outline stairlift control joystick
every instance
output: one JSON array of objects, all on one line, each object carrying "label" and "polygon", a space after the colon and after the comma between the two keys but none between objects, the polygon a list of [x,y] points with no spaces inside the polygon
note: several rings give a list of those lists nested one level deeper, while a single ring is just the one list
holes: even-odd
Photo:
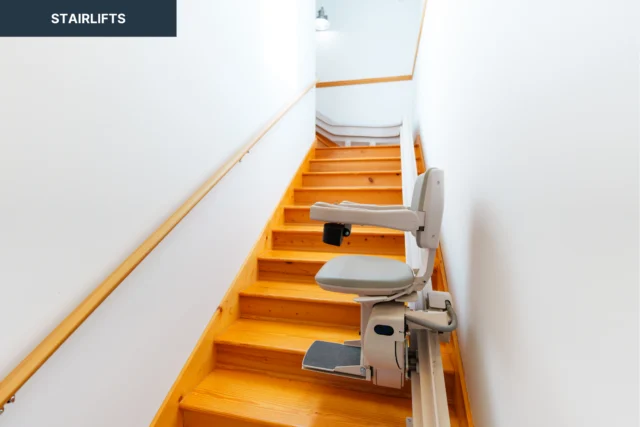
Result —
[{"label": "stairlift control joystick", "polygon": [[323,230],[323,243],[335,246],[341,246],[344,237],[350,236],[351,232],[351,224],[329,223],[325,223]]}]

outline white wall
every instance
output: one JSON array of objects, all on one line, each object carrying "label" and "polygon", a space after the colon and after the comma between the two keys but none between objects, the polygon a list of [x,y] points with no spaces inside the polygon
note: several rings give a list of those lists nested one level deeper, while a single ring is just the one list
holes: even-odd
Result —
[{"label": "white wall", "polygon": [[415,90],[414,81],[409,81],[330,87],[317,89],[317,110],[338,124],[379,126],[388,125],[396,125],[401,122],[403,117],[410,117],[413,113]]},{"label": "white wall", "polygon": [[[301,0],[212,2],[199,0],[179,3],[177,39],[0,39],[0,324],[4,325],[0,350],[0,378],[7,374],[25,355],[219,167],[315,79],[314,2]],[[0,422],[13,426],[138,426],[148,425],[314,139],[315,96],[313,90],[252,150],[125,281],[18,394]]]},{"label": "white wall", "polygon": [[416,76],[420,129],[428,164],[444,168],[447,182],[443,243],[447,272],[461,322],[460,340],[473,413],[477,427],[638,426],[638,134],[639,130],[638,83],[637,5],[625,1],[599,2],[594,0],[545,3],[529,0],[517,2],[490,0],[484,2],[429,0]]},{"label": "white wall", "polygon": [[317,0],[317,9],[324,8],[332,27],[326,31],[316,32],[317,48],[317,75],[320,82],[394,76],[411,74],[422,13],[423,0],[405,0],[401,1],[389,0]]}]

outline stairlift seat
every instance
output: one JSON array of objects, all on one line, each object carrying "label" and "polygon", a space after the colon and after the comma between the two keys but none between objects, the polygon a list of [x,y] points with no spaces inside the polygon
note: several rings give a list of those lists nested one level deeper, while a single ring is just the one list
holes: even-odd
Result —
[{"label": "stairlift seat", "polygon": [[[417,247],[426,249],[424,263],[416,273],[407,263],[384,257],[349,255],[338,256],[325,263],[315,276],[317,284],[324,290],[359,295],[355,300],[360,304],[360,339],[346,341],[342,344],[318,340],[309,347],[302,362],[302,369],[371,381],[374,385],[401,389],[410,375],[419,392],[423,388],[415,366],[408,362],[412,350],[416,359],[421,356],[427,372],[431,372],[431,379],[424,373],[425,384],[431,384],[439,365],[432,358],[430,349],[425,349],[425,336],[420,330],[425,329],[437,339],[439,333],[449,333],[458,326],[451,308],[449,293],[427,291],[421,295],[433,271],[439,240],[444,198],[443,172],[433,167],[416,179],[410,207],[366,204],[343,201],[338,204],[317,202],[310,209],[309,219],[324,222],[323,242],[335,246],[341,246],[343,238],[351,236],[351,225],[368,225],[391,228],[411,233]],[[444,384],[433,385],[432,393],[437,393],[436,386],[444,393]],[[414,342],[422,342],[422,349],[408,347]],[[417,302],[416,309],[407,307],[405,303],[410,301]],[[408,333],[412,338],[411,344],[407,338]],[[428,334],[427,339],[434,341]]]},{"label": "stairlift seat", "polygon": [[331,259],[320,269],[315,278],[320,287],[329,291],[371,296],[387,296],[406,289],[411,286],[414,280],[414,275],[412,270],[406,263],[386,258],[371,256],[352,256],[346,255]]}]

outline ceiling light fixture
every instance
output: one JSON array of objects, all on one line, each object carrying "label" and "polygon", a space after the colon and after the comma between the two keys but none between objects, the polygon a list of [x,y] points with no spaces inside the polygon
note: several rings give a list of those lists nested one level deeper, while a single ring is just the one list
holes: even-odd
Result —
[{"label": "ceiling light fixture", "polygon": [[330,27],[330,23],[328,19],[328,16],[325,14],[324,7],[321,7],[318,12],[317,16],[315,20],[315,25],[316,31],[324,31],[329,29]]}]

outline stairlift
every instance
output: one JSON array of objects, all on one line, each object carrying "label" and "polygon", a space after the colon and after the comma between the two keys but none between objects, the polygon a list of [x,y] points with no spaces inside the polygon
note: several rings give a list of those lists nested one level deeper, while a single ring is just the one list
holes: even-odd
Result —
[{"label": "stairlift", "polygon": [[450,426],[442,366],[439,350],[439,341],[448,341],[450,334],[457,326],[457,319],[452,307],[450,294],[424,289],[429,285],[439,241],[444,203],[444,178],[442,170],[431,168],[417,178],[412,196],[411,207],[387,205],[373,205],[344,202],[337,204],[318,202],[311,207],[311,219],[324,222],[323,243],[340,246],[344,238],[350,236],[352,224],[377,226],[411,232],[418,246],[428,252],[422,267],[416,272],[407,264],[393,259],[371,256],[344,255],[332,259],[321,268],[315,278],[319,286],[325,290],[359,295],[355,300],[361,304],[361,338],[341,344],[316,340],[307,351],[303,361],[303,369],[370,381],[379,386],[402,388],[407,379],[411,379],[413,406],[413,417],[407,419],[407,426]]}]

